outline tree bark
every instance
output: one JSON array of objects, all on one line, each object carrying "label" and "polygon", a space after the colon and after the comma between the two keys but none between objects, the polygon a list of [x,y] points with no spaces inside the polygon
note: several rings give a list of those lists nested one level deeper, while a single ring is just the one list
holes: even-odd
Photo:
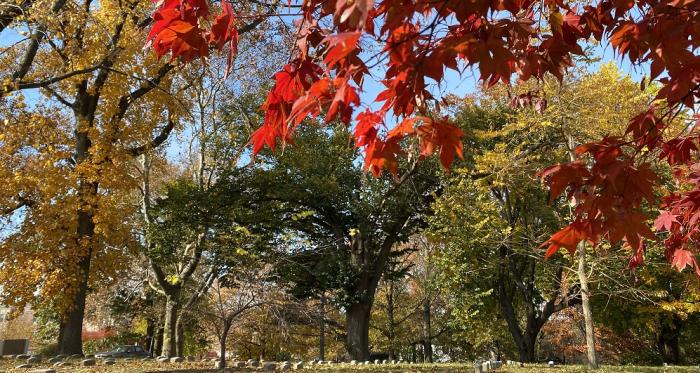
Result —
[{"label": "tree bark", "polygon": [[423,302],[422,311],[422,327],[423,337],[422,341],[423,347],[423,352],[424,362],[433,362],[433,356],[431,334],[431,305],[430,298],[426,297]]},{"label": "tree bark", "polygon": [[669,323],[662,320],[660,323],[660,328],[657,340],[657,348],[661,356],[664,363],[673,364],[677,365],[677,364],[681,363],[681,353],[679,343],[680,331],[682,326],[682,322],[678,317],[674,315]]},{"label": "tree bark", "polygon": [[351,304],[347,311],[347,346],[348,352],[353,359],[359,361],[368,361],[370,356],[369,349],[369,325],[372,302],[366,300]]},{"label": "tree bark", "polygon": [[185,342],[184,329],[183,316],[181,311],[176,320],[176,339],[175,343],[176,347],[176,356],[184,356],[184,346]]},{"label": "tree bark", "polygon": [[387,337],[388,341],[388,360],[395,360],[395,320],[394,287],[394,283],[393,281],[389,283],[389,290],[387,293],[387,305],[388,327]]},{"label": "tree bark", "polygon": [[582,307],[585,325],[587,353],[588,367],[590,369],[598,369],[598,365],[595,348],[595,332],[589,293],[587,272],[585,243],[581,242],[578,248],[579,265],[578,266],[578,273],[581,289],[581,293]]},{"label": "tree bark", "polygon": [[80,281],[78,291],[74,294],[72,307],[66,316],[64,320],[60,325],[59,338],[59,353],[68,355],[75,354],[82,354],[82,330],[89,275],[91,254],[89,254],[80,261],[78,265],[80,271]]},{"label": "tree bark", "polygon": [[232,323],[229,319],[224,319],[222,327],[222,333],[220,337],[220,350],[219,367],[222,371],[226,369],[226,347],[227,337]]},{"label": "tree bark", "polygon": [[162,350],[163,334],[164,336],[162,325],[163,324],[159,323],[154,339],[151,352],[152,356],[162,356]]},{"label": "tree bark", "polygon": [[176,326],[179,307],[179,301],[178,297],[171,296],[169,295],[166,300],[165,321],[164,320],[163,333],[162,356],[171,357],[176,356],[177,348],[177,331]]},{"label": "tree bark", "polygon": [[319,360],[324,361],[325,359],[325,303],[326,301],[325,294],[321,294],[320,299],[320,304],[319,333]]}]

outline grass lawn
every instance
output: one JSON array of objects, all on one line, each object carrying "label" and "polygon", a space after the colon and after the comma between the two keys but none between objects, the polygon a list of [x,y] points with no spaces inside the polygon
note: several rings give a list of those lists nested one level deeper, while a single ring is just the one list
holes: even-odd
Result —
[{"label": "grass lawn", "polygon": [[[96,367],[81,367],[79,360],[71,361],[71,365],[53,368],[50,363],[42,363],[26,369],[17,369],[15,367],[25,362],[12,359],[1,359],[0,364],[0,371],[9,372],[30,372],[36,369],[46,369],[51,368],[58,372],[73,372],[77,373],[98,372],[116,373],[127,372],[177,372],[181,373],[214,372],[213,362],[206,361],[175,363],[161,363],[154,361],[131,361],[117,360],[117,364],[110,366],[103,365],[98,359]],[[473,364],[411,364],[376,366],[351,366],[347,364],[338,364],[331,366],[320,366],[308,367],[303,371],[310,372],[314,371],[325,372],[374,372],[397,373],[415,373],[432,372],[443,373],[474,372]],[[604,366],[598,371],[602,373],[614,372],[700,372],[699,367],[665,367],[623,366]],[[550,368],[544,365],[533,364],[523,367],[506,366],[496,371],[501,373],[570,372],[585,372],[586,368],[582,366],[561,366]],[[254,372],[252,368],[238,369],[228,368],[228,372]]]}]

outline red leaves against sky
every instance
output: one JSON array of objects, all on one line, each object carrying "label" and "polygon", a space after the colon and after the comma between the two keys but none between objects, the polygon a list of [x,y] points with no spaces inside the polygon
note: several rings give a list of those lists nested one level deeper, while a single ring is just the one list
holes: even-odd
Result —
[{"label": "red leaves against sky", "polygon": [[[694,130],[669,134],[668,123],[683,107],[694,111],[700,98],[700,11],[700,0],[600,0],[593,5],[573,6],[561,0],[482,0],[478,1],[438,0],[301,0],[292,2],[300,7],[295,58],[274,76],[274,85],[264,104],[265,121],[253,137],[253,150],[257,153],[264,145],[274,149],[278,141],[290,141],[294,129],[308,117],[354,124],[355,145],[365,150],[365,168],[377,176],[385,169],[398,174],[398,159],[407,147],[415,147],[421,157],[439,152],[442,164],[449,168],[455,156],[462,156],[461,131],[443,119],[435,119],[439,97],[433,97],[431,85],[443,81],[446,68],[462,72],[467,66],[476,69],[487,87],[499,82],[510,83],[514,75],[523,80],[552,74],[560,79],[575,57],[584,53],[579,42],[606,38],[618,54],[636,64],[649,64],[651,74],[645,82],[659,82],[658,104],[632,119],[624,137],[611,137],[578,148],[576,161],[544,170],[541,175],[550,186],[552,199],[562,194],[575,203],[574,222],[549,238],[548,256],[563,247],[571,252],[582,239],[596,244],[602,239],[623,243],[633,251],[631,267],[644,262],[644,239],[653,239],[644,210],[657,203],[651,190],[659,182],[649,163],[652,157],[666,161],[673,169],[680,192],[664,197],[656,234],[663,236],[667,259],[677,268],[698,267],[693,253],[697,253],[697,223],[700,218],[698,136]],[[206,0],[165,0],[157,10],[149,39],[159,57],[169,52],[184,61],[208,55],[209,47],[220,48],[229,41],[235,47],[234,17],[229,5],[208,33],[201,28],[199,20],[209,16]],[[382,107],[372,110],[359,100],[363,82],[374,78],[385,87],[373,100]],[[363,41],[379,46],[379,50],[362,51]],[[537,103],[530,98],[518,97],[516,103]],[[385,119],[391,117],[397,128],[386,128]],[[542,100],[537,110],[544,110],[547,102]]]},{"label": "red leaves against sky", "polygon": [[179,58],[186,63],[194,59],[208,57],[210,46],[220,51],[228,42],[229,48],[228,61],[226,75],[228,75],[233,56],[237,52],[238,34],[235,24],[235,16],[231,4],[224,0],[222,2],[222,12],[213,22],[210,30],[205,30],[201,25],[201,19],[208,19],[211,15],[209,9],[208,0],[161,0],[153,16],[153,25],[147,39],[148,43],[159,57],[170,53],[173,59]]}]

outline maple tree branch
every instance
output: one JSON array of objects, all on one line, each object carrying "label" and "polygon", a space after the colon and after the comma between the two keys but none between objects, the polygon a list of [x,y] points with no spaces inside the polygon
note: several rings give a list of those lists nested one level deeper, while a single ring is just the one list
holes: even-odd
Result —
[{"label": "maple tree branch", "polygon": [[76,105],[74,102],[70,102],[65,98],[62,96],[57,92],[51,88],[52,87],[47,86],[42,88],[47,91],[62,104],[74,110],[76,109]]},{"label": "maple tree branch", "polygon": [[118,104],[119,111],[112,117],[112,120],[122,120],[131,105],[131,104],[148,93],[159,85],[162,80],[175,66],[170,64],[164,64],[158,71],[155,77],[151,79],[144,79],[144,84],[137,89],[121,97]]},{"label": "maple tree branch", "polygon": [[156,148],[164,142],[166,141],[175,126],[175,121],[171,119],[164,128],[162,128],[160,133],[147,144],[128,149],[127,151],[130,155],[135,156],[139,156],[145,153],[147,150]]},{"label": "maple tree branch", "polygon": [[19,90],[40,88],[44,88],[50,85],[72,77],[78,75],[89,73],[94,71],[100,68],[100,64],[82,69],[76,70],[57,76],[44,80],[40,81],[28,82],[19,82],[9,86],[3,91],[4,94]]},{"label": "maple tree branch", "polygon": [[28,8],[33,4],[33,0],[24,0],[21,4],[4,3],[0,4],[0,34],[6,28],[19,16],[25,13]]},{"label": "maple tree branch", "polygon": [[[22,61],[18,67],[12,75],[12,80],[21,80],[29,71],[38,51],[40,44],[46,36],[47,28],[45,25],[40,25],[32,34],[30,38],[30,43],[22,59]],[[67,0],[57,0],[50,11],[54,14],[58,13],[65,4],[66,4]]]},{"label": "maple tree branch", "polygon": [[9,215],[20,209],[24,207],[29,207],[32,205],[32,201],[24,197],[18,197],[18,203],[13,206],[3,208],[0,212],[0,215],[5,216]]},{"label": "maple tree branch", "polygon": [[153,259],[149,258],[149,263],[154,275],[154,277],[160,287],[161,287],[162,291],[161,293],[170,291],[174,287],[167,281],[165,273],[163,270]]},{"label": "maple tree branch", "polygon": [[182,309],[186,310],[190,307],[203,295],[210,289],[213,283],[217,276],[217,267],[214,264],[205,276],[205,280],[201,283],[199,287],[190,297],[187,302],[183,305]]}]

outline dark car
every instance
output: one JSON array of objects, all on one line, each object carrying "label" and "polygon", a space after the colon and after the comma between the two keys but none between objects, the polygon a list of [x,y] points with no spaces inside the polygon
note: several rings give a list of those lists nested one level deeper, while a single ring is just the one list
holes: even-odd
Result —
[{"label": "dark car", "polygon": [[113,350],[109,351],[101,352],[95,355],[98,358],[126,358],[130,357],[133,358],[146,357],[150,357],[150,353],[149,353],[139,346],[131,345],[125,345],[121,346],[116,346]]}]

